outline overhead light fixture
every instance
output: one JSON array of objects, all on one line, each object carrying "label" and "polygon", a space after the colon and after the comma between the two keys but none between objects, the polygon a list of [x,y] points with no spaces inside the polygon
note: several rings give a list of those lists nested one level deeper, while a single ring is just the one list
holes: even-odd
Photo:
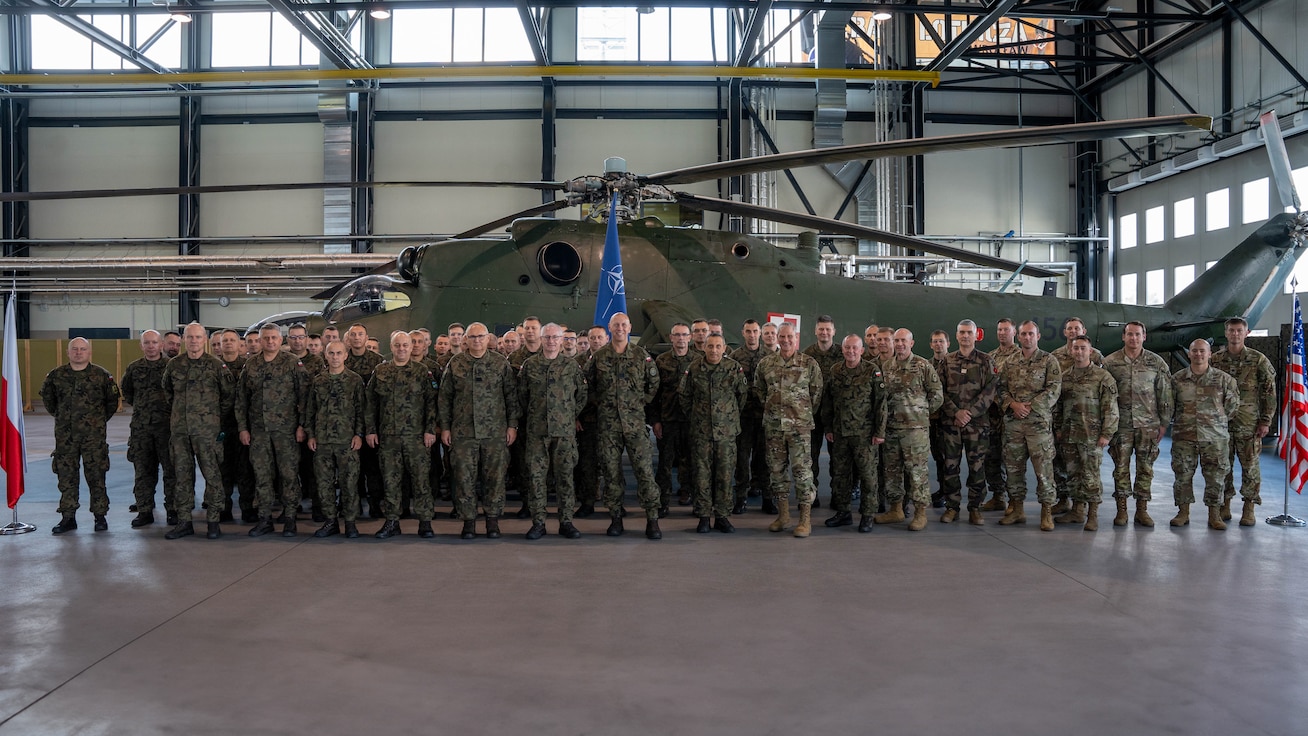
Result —
[{"label": "overhead light fixture", "polygon": [[635,11],[639,14],[652,14],[655,12],[655,8],[651,6],[638,6]]},{"label": "overhead light fixture", "polygon": [[170,19],[178,23],[190,23],[192,19],[190,15],[186,13],[180,2],[175,4],[165,1],[165,6],[168,10]]},{"label": "overhead light fixture", "polygon": [[376,6],[369,10],[369,16],[376,20],[385,20],[391,18],[391,12],[388,8],[381,6]]},{"label": "overhead light fixture", "polygon": [[889,11],[883,10],[878,10],[872,12],[872,19],[876,21],[883,21],[890,20],[893,16]]}]

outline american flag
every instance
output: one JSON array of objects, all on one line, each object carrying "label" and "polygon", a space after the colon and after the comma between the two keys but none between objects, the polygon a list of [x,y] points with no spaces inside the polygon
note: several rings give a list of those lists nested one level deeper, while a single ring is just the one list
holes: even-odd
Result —
[{"label": "american flag", "polygon": [[1302,493],[1303,484],[1308,480],[1308,388],[1305,384],[1305,343],[1301,309],[1296,287],[1294,295],[1294,315],[1291,340],[1288,352],[1286,368],[1286,381],[1281,414],[1281,430],[1278,442],[1278,454],[1286,461],[1289,484],[1298,493]]}]

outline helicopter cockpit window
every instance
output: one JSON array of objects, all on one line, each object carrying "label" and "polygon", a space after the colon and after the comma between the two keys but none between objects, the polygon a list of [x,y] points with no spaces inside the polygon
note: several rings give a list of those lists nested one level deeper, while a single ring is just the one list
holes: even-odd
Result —
[{"label": "helicopter cockpit window", "polygon": [[401,289],[397,281],[389,277],[381,275],[360,277],[349,284],[331,299],[324,311],[324,317],[328,323],[338,323],[347,322],[359,318],[411,307],[411,301],[409,295]]},{"label": "helicopter cockpit window", "polygon": [[560,286],[569,284],[579,278],[582,268],[581,258],[575,247],[565,242],[557,241],[544,245],[538,253],[538,265],[540,273],[547,283]]}]

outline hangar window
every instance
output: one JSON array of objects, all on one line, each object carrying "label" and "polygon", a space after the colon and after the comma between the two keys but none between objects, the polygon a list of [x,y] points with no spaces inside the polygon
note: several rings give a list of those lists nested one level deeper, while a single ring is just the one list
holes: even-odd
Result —
[{"label": "hangar window", "polygon": [[1206,230],[1210,232],[1228,227],[1230,218],[1229,188],[1223,188],[1207,193],[1205,204]]},{"label": "hangar window", "polygon": [[543,246],[538,252],[538,267],[542,276],[548,283],[560,286],[570,284],[580,276],[582,268],[581,258],[575,247],[566,242],[556,241]]},{"label": "hangar window", "polygon": [[1165,271],[1161,269],[1147,271],[1145,285],[1145,304],[1150,306],[1161,305],[1165,302]]},{"label": "hangar window", "polygon": [[[31,14],[31,66],[33,70],[135,70],[139,67],[47,15]],[[142,14],[134,16],[113,14],[78,15],[80,20],[90,23],[99,31],[140,51],[150,60],[169,68],[178,68],[181,63],[181,26],[164,14]]]},{"label": "hangar window", "polygon": [[1122,274],[1119,279],[1119,303],[1126,305],[1134,305],[1138,304],[1138,289],[1137,280],[1138,276],[1136,273]]},{"label": "hangar window", "polygon": [[641,8],[651,12],[640,12],[634,7],[583,7],[577,9],[577,57],[579,61],[720,61],[729,57],[726,34],[729,23],[726,8],[674,8],[649,6]]},{"label": "hangar window", "polygon": [[1260,222],[1267,219],[1269,215],[1269,180],[1266,176],[1256,180],[1244,183],[1242,190],[1242,224],[1248,224]]},{"label": "hangar window", "polygon": [[1181,265],[1174,268],[1173,282],[1173,294],[1179,293],[1194,281],[1196,268],[1194,264]]},{"label": "hangar window", "polygon": [[1137,246],[1137,215],[1134,213],[1123,215],[1119,220],[1119,249],[1123,250],[1133,248]]},{"label": "hangar window", "polygon": [[[1308,196],[1308,167],[1301,167],[1292,171],[1292,180],[1297,194],[1302,204]],[[1286,206],[1284,212],[1293,212],[1293,207]]]},{"label": "hangar window", "polygon": [[396,64],[415,63],[486,62],[530,61],[534,59],[521,18],[516,8],[468,8],[395,9],[391,21],[391,62]]},{"label": "hangar window", "polygon": [[212,13],[211,18],[211,66],[218,68],[284,66],[318,66],[320,52],[280,14],[264,12],[245,13]]},{"label": "hangar window", "polygon": [[1177,201],[1174,205],[1173,210],[1174,219],[1173,230],[1174,237],[1186,237],[1195,234],[1195,199],[1191,197]]},{"label": "hangar window", "polygon": [[1162,241],[1164,238],[1165,207],[1161,206],[1146,209],[1145,218],[1145,243],[1150,244]]}]

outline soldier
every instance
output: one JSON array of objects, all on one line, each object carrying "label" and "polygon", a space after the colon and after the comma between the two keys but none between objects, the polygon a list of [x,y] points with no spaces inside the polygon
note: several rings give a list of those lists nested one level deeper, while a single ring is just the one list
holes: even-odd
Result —
[{"label": "soldier", "polygon": [[[521,338],[521,345],[503,346],[510,365],[516,375],[528,358],[539,353],[542,347],[541,332],[541,323],[538,317],[533,315],[525,317],[516,334]],[[525,442],[518,442],[510,447],[510,473],[508,477],[509,486],[518,490],[521,497],[521,506],[517,514],[519,519],[533,518],[528,502],[528,483],[524,458]]]},{"label": "soldier", "polygon": [[120,384],[124,400],[133,406],[127,456],[134,467],[134,497],[138,514],[130,526],[137,528],[154,523],[155,487],[162,469],[166,518],[172,526],[176,524],[175,493],[175,474],[169,451],[169,405],[162,381],[167,359],[163,357],[161,335],[157,330],[144,330],[139,338],[143,356],[129,364],[123,374]]},{"label": "soldier", "polygon": [[[230,514],[233,509],[233,495],[237,496],[236,502],[240,507],[242,523],[253,523],[257,521],[255,484],[248,448],[240,442],[233,399],[227,411],[223,413],[221,421],[222,450],[221,471],[224,494],[224,510]],[[231,375],[234,386],[246,362],[243,352],[243,342],[239,333],[231,328],[222,332],[221,352],[218,356]]]},{"label": "soldier", "polygon": [[[369,517],[373,519],[385,519],[383,499],[385,493],[378,452],[373,448],[365,444],[360,451],[360,460],[359,497],[368,499],[369,509]],[[378,354],[367,349],[368,332],[363,325],[356,323],[347,329],[345,339],[348,351],[345,361],[346,368],[358,374],[366,386],[371,379],[374,370],[384,359]]]},{"label": "soldier", "polygon": [[1241,468],[1240,494],[1243,500],[1243,509],[1239,524],[1243,526],[1254,526],[1256,522],[1254,514],[1255,505],[1260,504],[1261,475],[1259,461],[1262,439],[1267,435],[1276,410],[1275,372],[1268,358],[1256,350],[1247,348],[1248,324],[1244,319],[1237,317],[1225,321],[1226,346],[1212,355],[1211,365],[1233,377],[1240,389],[1240,409],[1230,416],[1230,454],[1221,507],[1222,521],[1231,520],[1231,501],[1236,492],[1233,473],[1237,457]]},{"label": "soldier", "polygon": [[[590,350],[589,337],[587,331],[580,331],[576,333],[576,351],[572,357],[578,357],[584,355],[588,358]],[[567,334],[565,330],[565,346],[566,344]]]},{"label": "soldier", "polygon": [[433,358],[442,369],[444,365],[451,353],[451,349],[449,336],[445,334],[441,334],[435,338],[433,346]]},{"label": "soldier", "polygon": [[57,477],[60,494],[58,510],[63,518],[51,531],[57,535],[77,528],[75,514],[79,506],[79,462],[87,483],[95,531],[107,530],[106,514],[110,505],[105,480],[109,465],[106,424],[118,409],[119,389],[111,374],[91,361],[91,344],[84,338],[78,337],[69,341],[67,351],[69,362],[54,369],[47,374],[40,391],[46,410],[55,420],[55,444],[52,467]]},{"label": "soldier", "polygon": [[[690,476],[695,488],[694,512],[699,518],[697,533],[707,533],[714,528],[723,533],[733,533],[734,528],[729,519],[733,507],[732,477],[736,467],[737,436],[740,428],[740,415],[748,393],[748,386],[740,363],[725,357],[726,344],[722,334],[710,334],[706,341],[704,354],[691,362],[680,380],[676,394],[682,412],[688,419],[690,445],[696,448],[693,460],[695,467]],[[710,516],[716,520],[710,526]]]},{"label": "soldier", "polygon": [[879,327],[877,331],[876,342],[876,360],[880,363],[885,363],[890,361],[894,358],[893,341],[894,330],[889,327]]},{"label": "soldier", "polygon": [[1171,454],[1174,477],[1173,496],[1179,513],[1169,522],[1174,527],[1189,525],[1189,506],[1194,502],[1193,479],[1196,469],[1201,468],[1205,483],[1204,503],[1208,508],[1208,527],[1217,530],[1226,530],[1226,525],[1221,516],[1225,478],[1230,469],[1229,441],[1230,437],[1229,425],[1233,417],[1243,409],[1241,392],[1237,381],[1228,374],[1212,366],[1210,348],[1206,340],[1199,339],[1192,342],[1189,349],[1190,367],[1173,373],[1174,417]]},{"label": "soldier", "polygon": [[893,336],[894,353],[892,359],[879,363],[887,393],[887,429],[883,455],[887,511],[874,516],[873,521],[879,524],[894,523],[905,519],[903,504],[905,496],[914,503],[914,515],[908,526],[909,531],[921,531],[927,523],[926,509],[930,501],[927,461],[930,456],[929,437],[929,415],[941,407],[943,396],[939,378],[927,359],[911,354],[914,343],[912,332],[901,328]]},{"label": "soldier", "polygon": [[958,517],[961,505],[961,467],[964,456],[968,466],[968,524],[980,525],[984,523],[980,508],[985,496],[985,461],[989,453],[991,441],[989,412],[998,391],[998,379],[995,366],[989,355],[975,349],[977,326],[972,320],[963,320],[957,325],[956,333],[959,349],[947,355],[937,370],[942,383],[943,403],[939,412],[943,461],[942,485],[947,508],[940,518],[942,523],[951,523]]},{"label": "soldier", "polygon": [[875,324],[871,324],[865,329],[863,341],[865,346],[863,360],[875,360],[876,354],[875,346],[877,333],[880,327]]},{"label": "soldier", "polygon": [[288,352],[296,358],[302,365],[310,378],[326,369],[325,361],[319,356],[313,355],[308,349],[309,339],[306,326],[302,324],[295,324],[288,327],[286,339],[288,347]]},{"label": "soldier", "polygon": [[308,335],[307,349],[309,354],[321,358],[325,362],[324,348],[321,335],[317,333],[312,333]]},{"label": "soldier", "polygon": [[509,330],[500,338],[496,350],[506,357],[513,353],[521,347],[520,334],[515,330]]},{"label": "soldier", "polygon": [[[1154,523],[1147,510],[1151,497],[1152,466],[1159,456],[1159,443],[1171,421],[1173,396],[1170,372],[1164,358],[1143,348],[1146,332],[1143,323],[1131,321],[1123,329],[1124,348],[1107,356],[1103,366],[1116,380],[1118,392],[1119,426],[1109,446],[1109,454],[1113,461],[1114,497],[1116,505],[1115,527],[1127,524],[1127,499],[1134,496],[1136,500],[1135,524],[1153,528]],[[1130,474],[1132,453],[1136,462],[1136,477],[1133,490]]]},{"label": "soldier", "polygon": [[732,352],[730,357],[741,365],[747,383],[751,388],[748,392],[745,407],[741,410],[740,427],[737,444],[733,515],[745,513],[748,498],[763,496],[763,513],[775,514],[771,494],[764,492],[767,487],[765,460],[765,448],[762,427],[762,406],[752,388],[755,369],[759,361],[769,353],[761,343],[761,326],[756,320],[750,319],[744,322],[741,333],[745,343]]},{"label": "soldier", "polygon": [[[287,352],[298,360],[305,369],[308,381],[326,369],[326,364],[322,357],[311,354],[308,349],[308,335],[306,327],[302,324],[294,324],[287,328],[286,342],[288,347]],[[315,523],[324,523],[327,519],[320,505],[317,492],[317,485],[314,474],[315,460],[314,454],[305,443],[301,443],[298,470],[302,493],[310,499],[312,518]]]},{"label": "soldier", "polygon": [[647,519],[645,536],[652,541],[663,538],[658,521],[659,496],[651,465],[651,447],[645,423],[645,406],[654,399],[659,385],[659,372],[652,359],[644,349],[629,342],[631,323],[627,315],[620,312],[612,316],[609,324],[610,342],[595,351],[585,370],[587,384],[597,411],[598,454],[611,522],[605,533],[609,536],[623,535],[622,504],[625,486],[620,457],[625,449],[636,477],[638,497]]},{"label": "soldier", "polygon": [[763,358],[755,369],[754,390],[762,404],[768,476],[778,516],[769,526],[771,532],[783,532],[789,522],[789,480],[786,476],[787,465],[793,475],[800,517],[793,536],[804,538],[811,534],[811,508],[817,493],[812,471],[810,441],[814,424],[814,413],[819,410],[823,386],[822,369],[814,359],[798,351],[798,336],[792,323],[784,323],[777,330],[778,352]]},{"label": "soldier", "polygon": [[366,341],[366,348],[367,350],[380,356],[381,354],[379,339],[374,337],[368,337]]},{"label": "soldier", "polygon": [[[834,343],[835,327],[832,318],[828,315],[819,315],[814,330],[816,341],[805,349],[804,353],[815,360],[822,370],[824,384],[829,380],[831,368],[843,360],[841,347]],[[811,467],[815,488],[815,493],[812,508],[820,508],[820,500],[816,493],[819,477],[819,462],[822,445],[827,433],[819,415],[816,411],[814,418],[815,423],[811,436]],[[829,480],[832,470],[828,467]],[[830,453],[830,444],[827,451]]]},{"label": "soldier", "polygon": [[[1067,343],[1050,352],[1059,363],[1060,373],[1064,374],[1068,372],[1074,363],[1070,350],[1072,342],[1075,338],[1087,334],[1084,324],[1079,317],[1068,317],[1063,324],[1063,335]],[[1072,506],[1070,498],[1070,476],[1063,462],[1062,453],[1056,453],[1053,463],[1053,473],[1056,496],[1056,506],[1051,510],[1055,516],[1064,514],[1071,510]],[[1092,363],[1100,367],[1103,363],[1103,354],[1097,349],[1092,349]]]},{"label": "soldier", "polygon": [[[177,524],[165,535],[165,539],[175,539],[194,534],[192,514],[195,503],[195,469],[198,464],[203,477],[208,539],[216,539],[222,536],[220,521],[231,518],[222,473],[226,418],[232,415],[235,396],[235,376],[222,360],[204,352],[206,340],[204,328],[196,322],[185,327],[185,354],[170,360],[161,379],[161,385],[171,407],[170,430],[170,454],[175,466],[176,484],[173,506],[178,515]],[[226,341],[226,346],[239,345],[234,332]]]},{"label": "soldier", "polygon": [[771,354],[779,351],[778,340],[778,334],[779,328],[777,324],[768,321],[761,326],[760,340],[767,354]]},{"label": "soldier", "polygon": [[678,503],[683,506],[691,504],[691,490],[696,487],[690,465],[690,440],[688,419],[678,399],[677,390],[681,380],[696,354],[690,350],[691,330],[685,323],[677,322],[670,330],[671,349],[659,355],[654,362],[659,374],[658,390],[648,409],[648,417],[657,443],[658,463],[655,478],[660,493],[659,518],[667,517],[672,493],[672,474],[675,466],[679,486]]},{"label": "soldier", "polygon": [[442,442],[449,450],[453,474],[452,482],[458,513],[463,522],[461,538],[472,539],[476,537],[477,485],[481,486],[487,538],[500,538],[499,519],[503,512],[509,446],[516,440],[519,412],[515,380],[507,359],[489,349],[487,327],[475,321],[465,330],[463,350],[452,358],[443,375],[439,391],[439,423]]},{"label": "soldier", "polygon": [[433,500],[429,484],[430,468],[430,449],[437,439],[436,380],[425,364],[410,360],[412,342],[407,332],[398,329],[390,337],[391,360],[378,364],[366,386],[365,395],[366,404],[364,420],[367,446],[378,449],[385,492],[383,507],[386,520],[374,537],[384,539],[400,535],[399,521],[402,509],[405,473],[413,487],[412,499],[415,513],[419,520],[419,537],[434,538],[431,522],[434,514]]},{"label": "soldier", "polygon": [[[222,330],[216,329],[209,335],[209,340],[210,354],[216,356],[220,354],[221,350],[221,340]],[[162,340],[161,338],[160,355],[164,357],[165,361],[170,359],[163,355],[162,348]]]},{"label": "soldier", "polygon": [[173,358],[180,354],[182,347],[182,337],[178,332],[170,330],[164,333],[163,340],[163,354],[169,359]]},{"label": "soldier", "polygon": [[723,328],[721,320],[714,318],[710,318],[706,320],[709,330],[709,336],[717,335],[720,336],[724,336]]},{"label": "soldier", "polygon": [[244,334],[245,350],[245,357],[248,359],[260,353],[260,338],[258,329],[251,329]]},{"label": "soldier", "polygon": [[[981,511],[1005,511],[1008,505],[1006,473],[1003,462],[1003,409],[998,400],[992,402],[988,413],[990,442],[985,464],[986,483],[994,497],[980,507]],[[999,346],[989,354],[997,375],[1002,374],[1002,370],[1007,360],[1021,351],[1015,342],[1016,326],[1012,319],[1002,317],[996,325],[996,334]]]},{"label": "soldier", "polygon": [[841,343],[844,360],[832,368],[822,396],[821,412],[827,432],[826,438],[831,448],[832,506],[835,514],[824,522],[827,527],[852,525],[851,500],[856,479],[861,487],[859,533],[871,532],[878,485],[879,446],[885,443],[887,415],[884,384],[879,366],[873,361],[864,360],[864,342],[851,333]]},{"label": "soldier", "polygon": [[1098,527],[1097,514],[1102,495],[1100,468],[1103,448],[1107,446],[1117,431],[1119,420],[1117,383],[1109,372],[1091,363],[1093,347],[1085,335],[1073,337],[1069,351],[1074,362],[1067,372],[1061,373],[1060,396],[1053,413],[1053,424],[1058,453],[1063,456],[1074,505],[1072,509],[1054,519],[1056,523],[1082,523],[1085,531],[1096,531]]},{"label": "soldier", "polygon": [[[577,518],[587,518],[594,513],[594,505],[600,497],[601,481],[601,471],[598,453],[598,419],[593,392],[593,386],[589,386],[588,402],[578,418],[578,462],[574,473],[576,492],[579,507],[574,515]],[[603,326],[593,325],[587,331],[588,351],[577,353],[576,362],[583,370],[595,351],[607,344],[609,335]]]},{"label": "soldier", "polygon": [[270,322],[260,329],[261,353],[247,361],[237,382],[236,415],[241,443],[249,448],[255,479],[259,519],[248,535],[256,537],[273,531],[274,482],[279,484],[284,521],[282,537],[296,536],[296,515],[301,495],[298,476],[299,444],[305,440],[304,423],[307,376],[299,361],[289,354],[281,352],[282,337],[278,327]]},{"label": "soldier", "polygon": [[532,540],[541,538],[546,530],[547,474],[553,470],[552,484],[558,496],[559,535],[573,540],[582,536],[572,522],[575,503],[574,473],[578,455],[576,437],[577,419],[587,402],[587,389],[581,369],[573,358],[562,354],[563,330],[558,324],[550,323],[540,329],[541,350],[524,360],[517,381],[519,403],[522,408],[529,505],[533,522],[525,538]]},{"label": "soldier", "polygon": [[461,352],[463,348],[463,341],[467,327],[461,323],[457,322],[452,322],[447,327],[447,335],[449,340],[451,355]]},{"label": "soldier", "polygon": [[702,354],[709,332],[709,322],[705,319],[701,318],[693,321],[690,328],[694,352]]},{"label": "soldier", "polygon": [[[320,505],[327,519],[314,535],[317,539],[340,534],[338,515],[344,520],[345,537],[358,538],[359,534],[356,524],[359,508],[357,485],[359,470],[358,452],[363,445],[365,400],[363,381],[357,374],[345,368],[346,347],[341,341],[333,341],[325,350],[327,370],[312,378],[308,397],[306,433],[310,450],[314,453],[315,473]],[[337,507],[337,488],[341,497]]]},{"label": "soldier", "polygon": [[564,328],[563,331],[561,354],[565,357],[574,359],[577,353],[578,337],[575,330]]},{"label": "soldier", "polygon": [[[945,504],[945,492],[943,486],[943,480],[945,476],[944,463],[944,453],[942,443],[944,417],[938,409],[930,418],[930,432],[931,452],[936,470],[938,490],[930,495],[932,508],[942,508]],[[949,336],[944,330],[935,330],[931,333],[929,344],[933,354],[930,362],[943,382],[944,376],[943,372],[945,359],[949,352]]]},{"label": "soldier", "polygon": [[1057,359],[1038,348],[1040,328],[1033,320],[1021,323],[1018,333],[1020,352],[1008,358],[1001,367],[1001,406],[1004,411],[1003,455],[1007,476],[1009,507],[1000,525],[1025,524],[1023,505],[1027,491],[1025,476],[1028,458],[1034,468],[1037,485],[1037,498],[1041,505],[1040,530],[1051,532],[1054,528],[1052,513],[1055,493],[1051,485],[1054,448],[1052,432],[1052,410],[1061,390],[1061,375]]},{"label": "soldier", "polygon": [[338,327],[334,325],[328,325],[323,328],[322,336],[325,345],[332,342],[341,340]]}]

